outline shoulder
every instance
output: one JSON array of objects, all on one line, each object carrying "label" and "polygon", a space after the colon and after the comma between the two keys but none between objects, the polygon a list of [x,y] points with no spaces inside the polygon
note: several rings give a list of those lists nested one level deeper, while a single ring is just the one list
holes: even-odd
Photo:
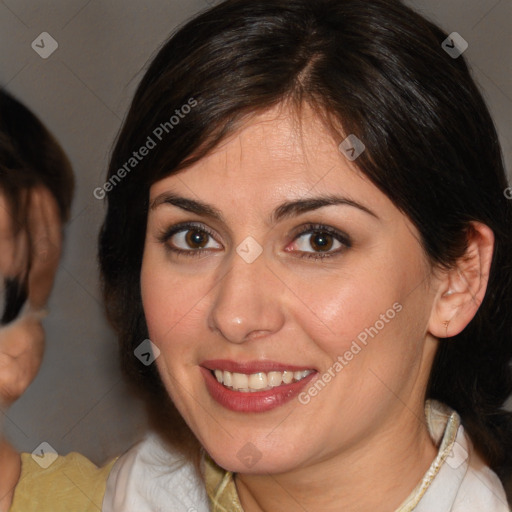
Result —
[{"label": "shoulder", "polygon": [[117,460],[109,476],[103,504],[102,512],[157,512],[165,510],[177,510],[201,512],[208,512],[209,508],[205,485],[201,476],[196,471],[192,463],[182,455],[173,450],[155,433],[148,433],[145,439],[130,449]]},{"label": "shoulder", "polygon": [[114,464],[116,459],[112,460],[104,466],[99,468],[85,457],[75,451],[65,456],[58,456],[48,452],[40,456],[27,453],[21,453],[21,475],[15,490],[13,502],[9,512],[68,512],[72,510],[80,510],[86,512],[96,512],[100,510],[108,476]]},{"label": "shoulder", "polygon": [[510,508],[507,502],[507,498],[502,484],[496,473],[489,468],[473,448],[471,441],[468,442],[470,455],[467,471],[461,483],[456,499],[454,511],[466,512],[468,510],[492,510],[496,512],[510,512]]},{"label": "shoulder", "polygon": [[414,510],[418,512],[426,512],[434,509],[440,512],[467,512],[489,510],[496,512],[511,512],[502,483],[494,471],[488,467],[475,449],[472,441],[461,422],[460,416],[449,407],[439,402],[431,400],[426,406],[426,414],[429,431],[433,439],[439,447],[439,453],[431,468],[424,479],[427,489],[422,499]]}]

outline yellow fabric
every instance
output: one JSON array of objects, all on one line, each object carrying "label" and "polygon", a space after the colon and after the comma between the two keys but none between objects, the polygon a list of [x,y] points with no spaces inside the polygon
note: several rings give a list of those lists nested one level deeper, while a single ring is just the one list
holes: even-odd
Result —
[{"label": "yellow fabric", "polygon": [[75,451],[65,456],[59,456],[48,468],[44,469],[33,459],[30,453],[21,453],[22,467],[20,479],[15,491],[13,503],[8,512],[100,512],[105,491],[107,478],[117,458],[111,461],[103,467],[99,468],[86,458]]},{"label": "yellow fabric", "polygon": [[[16,488],[12,507],[8,512],[101,512],[108,476],[117,458],[101,468],[97,467],[85,457],[74,452],[66,456],[60,456],[46,469],[42,469],[33,458],[31,454],[22,453],[22,471],[20,480]],[[423,479],[416,487],[397,512],[407,512],[414,509],[437,474],[441,463],[450,454],[460,423],[459,416],[453,412],[449,415],[433,414],[432,404],[428,400],[425,409],[430,434],[440,449],[438,456]],[[212,512],[244,512],[238,496],[234,474],[220,467],[205,453],[203,470],[205,485]],[[440,428],[434,429],[436,422],[440,423]],[[434,430],[438,431],[434,438]]]},{"label": "yellow fabric", "polygon": [[233,473],[220,468],[207,454],[205,457],[205,483],[207,492],[209,499],[212,512],[243,512],[238,496]]}]

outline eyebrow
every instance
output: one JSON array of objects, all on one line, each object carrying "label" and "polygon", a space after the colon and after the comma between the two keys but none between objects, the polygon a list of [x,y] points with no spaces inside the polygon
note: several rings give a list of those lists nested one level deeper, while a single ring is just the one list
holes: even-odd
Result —
[{"label": "eyebrow", "polygon": [[[270,216],[270,224],[274,224],[281,220],[296,216],[328,206],[339,205],[354,207],[378,219],[380,218],[373,211],[357,202],[342,196],[332,195],[328,195],[289,201],[283,203],[274,209]],[[164,204],[172,205],[189,212],[225,223],[225,221],[221,211],[214,207],[203,202],[180,196],[170,192],[166,192],[156,197],[150,204],[150,210],[153,210]]]}]

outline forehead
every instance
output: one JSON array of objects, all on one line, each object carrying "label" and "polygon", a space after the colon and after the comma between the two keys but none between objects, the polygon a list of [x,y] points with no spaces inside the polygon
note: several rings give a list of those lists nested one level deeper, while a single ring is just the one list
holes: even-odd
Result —
[{"label": "forehead", "polygon": [[268,218],[270,212],[276,210],[285,203],[330,196],[343,197],[345,202],[357,203],[367,210],[371,210],[383,220],[396,221],[401,215],[391,201],[339,150],[338,143],[322,121],[310,110],[305,109],[299,119],[295,113],[279,108],[274,109],[253,117],[209,154],[190,166],[153,184],[150,190],[151,213],[169,194],[201,202],[231,221],[241,223],[250,218],[253,223],[260,217]]},{"label": "forehead", "polygon": [[151,189],[151,200],[170,187],[182,189],[187,186],[191,192],[209,195],[221,188],[228,192],[236,190],[238,194],[257,195],[264,189],[266,196],[286,189],[302,195],[315,188],[325,191],[342,188],[347,192],[351,187],[364,185],[373,187],[361,171],[342,154],[334,137],[317,115],[306,105],[299,116],[295,111],[278,106],[263,113],[252,116],[234,133],[221,142],[214,150],[193,165],[155,183]]}]

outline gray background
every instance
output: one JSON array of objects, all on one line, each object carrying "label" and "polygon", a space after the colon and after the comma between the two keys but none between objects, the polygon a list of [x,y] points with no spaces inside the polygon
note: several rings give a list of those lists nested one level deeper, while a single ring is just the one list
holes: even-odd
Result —
[{"label": "gray background", "polygon": [[[118,369],[115,337],[104,320],[98,285],[96,254],[97,233],[104,211],[103,203],[92,196],[94,188],[102,185],[110,149],[145,65],[176,26],[214,2],[204,0],[0,0],[0,84],[4,85],[39,116],[60,141],[72,161],[76,175],[77,189],[62,262],[49,306],[52,314],[45,320],[47,343],[43,364],[37,377],[26,393],[8,412],[6,423],[7,435],[19,451],[32,451],[45,440],[61,454],[77,450],[98,464],[123,451],[140,438],[147,425],[141,404],[128,394]],[[414,0],[409,3],[442,26],[448,33],[459,32],[470,44],[465,54],[484,93],[497,123],[508,168],[512,162],[512,0]],[[30,46],[42,32],[48,32],[59,44],[57,51],[44,61]]]}]

